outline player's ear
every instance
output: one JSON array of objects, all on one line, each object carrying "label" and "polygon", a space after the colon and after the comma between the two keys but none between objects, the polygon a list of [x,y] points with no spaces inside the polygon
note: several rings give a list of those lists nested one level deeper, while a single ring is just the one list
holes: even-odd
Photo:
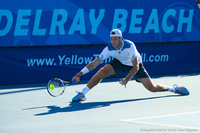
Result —
[{"label": "player's ear", "polygon": [[123,37],[120,37],[120,39],[123,39]]}]

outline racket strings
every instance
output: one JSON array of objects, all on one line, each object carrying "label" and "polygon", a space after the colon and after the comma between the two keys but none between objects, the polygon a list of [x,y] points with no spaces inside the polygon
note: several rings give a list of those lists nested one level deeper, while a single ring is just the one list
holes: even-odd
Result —
[{"label": "racket strings", "polygon": [[[50,95],[57,96],[61,95],[64,91],[64,86],[62,82],[58,80],[52,80],[49,84],[49,86],[52,84],[54,85],[54,89],[49,89],[49,92],[52,94]],[[50,88],[51,87],[49,87],[49,88]]]}]

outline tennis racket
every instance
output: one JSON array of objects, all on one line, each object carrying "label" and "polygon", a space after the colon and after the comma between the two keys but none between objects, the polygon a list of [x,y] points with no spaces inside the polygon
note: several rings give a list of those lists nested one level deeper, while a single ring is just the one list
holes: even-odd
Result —
[{"label": "tennis racket", "polygon": [[53,78],[55,79],[52,79],[48,82],[46,87],[48,92],[51,96],[56,97],[62,95],[64,92],[66,87],[70,84],[76,82],[76,80],[66,81],[64,81],[58,78]]}]

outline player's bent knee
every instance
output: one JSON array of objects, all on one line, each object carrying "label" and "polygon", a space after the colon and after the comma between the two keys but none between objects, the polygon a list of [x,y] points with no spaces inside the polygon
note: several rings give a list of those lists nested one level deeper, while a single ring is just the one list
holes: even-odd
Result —
[{"label": "player's bent knee", "polygon": [[105,69],[106,68],[101,68],[98,73],[101,78],[105,78],[107,73]]}]

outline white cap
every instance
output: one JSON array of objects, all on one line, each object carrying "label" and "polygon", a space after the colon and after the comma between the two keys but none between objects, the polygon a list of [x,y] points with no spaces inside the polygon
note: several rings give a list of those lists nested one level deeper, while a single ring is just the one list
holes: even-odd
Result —
[{"label": "white cap", "polygon": [[110,36],[122,37],[122,32],[118,29],[114,29],[110,32]]}]

